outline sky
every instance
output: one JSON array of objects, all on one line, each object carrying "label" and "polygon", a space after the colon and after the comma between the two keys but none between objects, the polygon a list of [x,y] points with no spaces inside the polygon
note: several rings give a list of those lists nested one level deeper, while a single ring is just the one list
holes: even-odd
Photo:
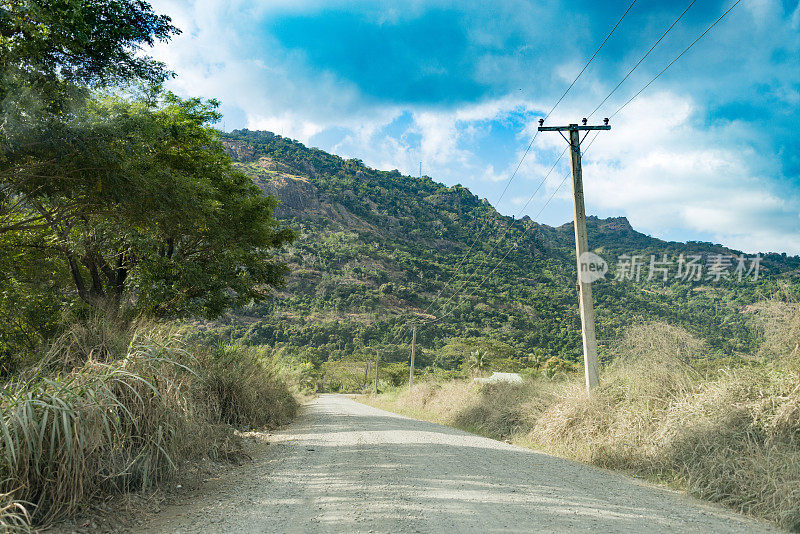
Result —
[{"label": "sky", "polygon": [[[182,34],[148,52],[178,74],[168,87],[181,95],[221,99],[224,129],[268,130],[373,167],[416,175],[420,172],[448,185],[461,184],[489,201],[503,214],[559,226],[573,219],[568,159],[559,157],[567,143],[555,132],[536,134],[539,119],[547,115],[629,6],[631,1],[557,0],[544,1],[336,0],[154,0],[153,10],[169,15]],[[626,216],[637,230],[663,239],[712,241],[751,253],[772,251],[800,255],[800,136],[794,131],[800,107],[800,5],[797,0],[742,0],[726,17],[618,114],[614,114],[736,1],[696,0],[671,31],[593,115],[589,116],[692,1],[638,0],[547,120],[547,126],[575,123],[588,116],[593,125],[610,116],[612,129],[584,141],[583,174],[587,214],[601,217]]]}]

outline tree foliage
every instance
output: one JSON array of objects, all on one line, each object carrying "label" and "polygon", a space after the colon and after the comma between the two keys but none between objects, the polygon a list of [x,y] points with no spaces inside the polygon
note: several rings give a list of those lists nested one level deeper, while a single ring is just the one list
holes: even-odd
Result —
[{"label": "tree foliage", "polygon": [[4,74],[24,77],[27,82],[37,81],[37,89],[66,83],[87,84],[129,82],[132,78],[153,82],[162,81],[167,74],[163,65],[140,53],[143,46],[151,46],[158,41],[165,41],[180,31],[173,26],[168,16],[154,13],[148,3],[138,0],[3,0],[0,4],[0,65]]},{"label": "tree foliage", "polygon": [[8,0],[0,4],[0,205],[0,316],[6,321],[0,329],[0,359],[54,334],[65,310],[91,307],[170,317],[193,315],[215,317],[229,307],[264,299],[282,282],[288,268],[274,257],[274,250],[293,239],[295,233],[278,225],[272,215],[277,200],[262,194],[248,177],[233,167],[212,124],[219,119],[218,101],[181,98],[161,90],[158,84],[171,74],[162,65],[140,53],[141,47],[165,40],[177,32],[168,17],[154,13],[148,3],[135,0]]},{"label": "tree foliage", "polygon": [[40,233],[53,253],[62,255],[78,295],[87,305],[117,307],[134,289],[137,308],[160,315],[217,315],[229,306],[264,297],[286,272],[283,266],[271,261],[271,251],[293,237],[291,231],[279,228],[271,215],[276,201],[261,194],[249,178],[233,168],[209,122],[217,120],[216,103],[195,99],[183,100],[167,93],[163,101],[153,103],[110,96],[91,100],[83,116],[69,125],[75,142],[70,146],[54,143],[37,146],[35,155],[25,155],[27,163],[14,166],[2,177],[7,189],[6,225],[0,231],[25,230]]}]

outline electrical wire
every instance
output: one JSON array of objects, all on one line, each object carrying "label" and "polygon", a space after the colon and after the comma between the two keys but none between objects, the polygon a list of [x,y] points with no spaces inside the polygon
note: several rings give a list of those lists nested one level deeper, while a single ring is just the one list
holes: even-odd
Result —
[{"label": "electrical wire", "polygon": [[620,112],[643,92],[685,54],[712,29],[732,10],[742,1],[740,0],[736,0],[730,7],[676,57],[643,87],[611,115],[608,118],[612,118]]},{"label": "electrical wire", "polygon": [[[517,249],[517,247],[510,247],[506,253],[497,263],[494,267],[466,297],[467,298],[471,297],[477,290],[481,288],[491,275],[501,266],[512,251]],[[538,218],[544,210],[549,204],[570,176],[572,173],[567,173],[534,218]],[[448,312],[436,319],[439,321],[446,317],[455,311],[460,303],[456,303]],[[585,154],[587,153],[592,145],[599,135],[599,131],[592,139],[589,144],[583,152]],[[520,237],[521,240],[533,227],[532,225],[527,227]]]},{"label": "electrical wire", "polygon": [[[543,120],[547,120],[554,111],[585,72],[637,2],[639,0],[632,0],[625,11],[605,37],[604,39],[567,88],[561,95],[545,116]],[[480,240],[488,227],[488,218],[484,217],[484,225],[481,230],[472,243],[457,265],[455,270],[422,314],[426,314],[430,308],[434,305],[444,290],[457,275],[466,259],[470,254],[475,246]],[[539,133],[537,129],[511,175],[507,181],[502,192],[494,204],[498,205],[508,190],[512,182],[518,173],[523,163],[530,151]],[[544,183],[544,179],[537,188],[537,191]]]},{"label": "electrical wire", "polygon": [[[638,0],[632,0],[625,11],[577,75],[544,117],[544,121],[551,115],[588,68],[605,45],[621,24]],[[458,274],[465,261],[488,228],[488,218],[484,216],[484,225],[479,233],[457,265],[453,273],[443,285],[437,294],[421,314],[426,315],[450,283]],[[496,206],[504,196],[518,172],[531,149],[539,133],[537,130],[522,155],[513,172],[507,181],[503,190],[495,203]],[[404,326],[390,343],[391,345],[396,340],[407,326]],[[547,179],[548,174],[535,190],[538,191]],[[563,152],[554,165],[554,167],[563,156]],[[533,194],[526,205],[532,200]]]},{"label": "electrical wire", "polygon": [[[511,229],[514,224],[509,224],[501,235],[496,241],[489,252],[485,255],[483,261],[463,282],[444,303],[440,305],[440,310],[444,308],[466,285],[486,263]],[[563,157],[567,150],[568,146],[562,152],[553,164],[539,185],[530,196],[526,202],[516,214],[519,215],[531,203],[535,196],[544,184],[557,165]]]},{"label": "electrical wire", "polygon": [[614,88],[587,117],[588,119],[595,114],[602,106],[630,76],[639,66],[678,23],[688,11],[696,2],[696,0],[692,0],[690,3],[678,17],[663,33],[655,43],[651,47],[628,72]]},{"label": "electrical wire", "polygon": [[[654,82],[697,43],[734,8],[742,1],[737,0],[703,32],[644,86],[608,118],[613,118],[636,98]],[[642,57],[628,72],[623,78],[589,115],[590,118],[616,91],[649,55],[697,1],[693,0]],[[511,247],[507,253],[495,267],[468,296],[472,295],[499,266],[515,247]],[[485,263],[476,269],[459,289],[460,292],[466,284]],[[553,197],[552,194],[543,207],[534,218],[535,220],[544,208],[549,204]],[[445,305],[452,300],[458,292],[454,293],[439,309],[443,310]],[[569,176],[568,173],[556,190],[560,188]],[[597,137],[597,133],[587,147],[586,152]],[[523,233],[519,240],[527,233],[527,229]]]}]

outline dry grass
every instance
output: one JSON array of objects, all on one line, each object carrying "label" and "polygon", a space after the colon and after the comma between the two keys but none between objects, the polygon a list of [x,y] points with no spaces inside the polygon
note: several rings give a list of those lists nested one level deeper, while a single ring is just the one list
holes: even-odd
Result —
[{"label": "dry grass", "polygon": [[800,362],[800,304],[792,300],[787,301],[764,301],[750,308],[764,340],[760,348],[761,356],[772,359],[780,359],[796,368]]},{"label": "dry grass", "polygon": [[623,470],[684,489],[694,495],[773,522],[792,530],[800,532],[800,355],[795,347],[800,341],[800,310],[792,303],[764,303],[755,314],[764,337],[761,360],[715,370],[702,359],[706,347],[687,332],[664,324],[646,324],[631,329],[620,345],[614,363],[603,370],[600,387],[588,398],[579,377],[557,381],[538,379],[519,385],[475,385],[464,382],[419,384],[410,392],[402,392],[387,406],[496,438],[511,439],[566,457],[604,467]]},{"label": "dry grass", "polygon": [[9,504],[0,506],[0,528],[24,526],[28,517],[38,526],[74,513],[97,496],[146,489],[172,477],[183,460],[197,458],[229,459],[242,452],[240,441],[229,425],[261,427],[282,422],[296,410],[295,400],[265,362],[259,361],[256,354],[237,352],[235,348],[205,349],[186,346],[178,332],[165,326],[139,325],[131,329],[115,329],[111,326],[81,323],[56,341],[40,365],[4,384],[0,410],[0,490]]},{"label": "dry grass", "polygon": [[272,428],[286,424],[293,418],[298,408],[298,402],[286,386],[267,351],[256,347],[244,347],[236,345],[224,345],[210,348],[201,348],[193,352],[197,356],[203,379],[201,388],[198,393],[211,408],[209,416],[212,420],[239,428]]},{"label": "dry grass", "polygon": [[30,532],[30,517],[23,503],[14,500],[10,494],[0,494],[0,532],[7,534]]}]

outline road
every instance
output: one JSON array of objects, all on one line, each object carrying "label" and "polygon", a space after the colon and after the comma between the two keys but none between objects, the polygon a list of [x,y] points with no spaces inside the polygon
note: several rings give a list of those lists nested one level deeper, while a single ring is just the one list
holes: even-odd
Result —
[{"label": "road", "polygon": [[295,423],[269,437],[271,442],[263,456],[243,467],[232,469],[219,484],[188,502],[172,505],[135,531],[152,533],[373,532],[438,532],[459,533],[524,532],[661,532],[706,533],[778,532],[768,526],[690,498],[618,475],[439,425],[411,419],[370,407],[338,395],[322,395],[309,404]]}]

